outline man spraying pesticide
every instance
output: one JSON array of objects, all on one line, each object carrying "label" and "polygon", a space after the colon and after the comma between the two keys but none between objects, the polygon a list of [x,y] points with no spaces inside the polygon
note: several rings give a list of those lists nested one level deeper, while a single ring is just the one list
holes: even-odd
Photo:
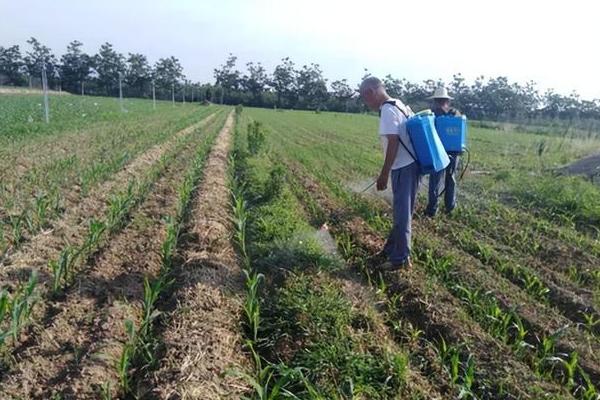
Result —
[{"label": "man spraying pesticide", "polygon": [[[445,213],[450,214],[456,205],[456,173],[459,156],[459,152],[448,151],[450,162],[446,168],[438,172],[432,172],[429,176],[428,204],[425,213],[427,216],[432,217],[436,214],[438,206],[438,197],[442,195],[439,191],[442,176],[444,176],[444,189],[443,189],[445,208]],[[453,98],[449,96],[447,89],[444,87],[439,87],[434,92],[434,94],[427,99],[432,100],[432,110],[436,117],[436,123],[441,120],[437,117],[460,117],[461,113],[450,106],[450,102]],[[446,138],[443,134],[441,138]],[[458,150],[462,151],[462,148]]]},{"label": "man spraying pesticide", "polygon": [[376,182],[377,190],[381,191],[386,189],[391,175],[391,180],[393,196],[393,227],[382,252],[377,255],[388,259],[377,268],[382,271],[389,271],[412,267],[410,259],[412,220],[420,179],[419,170],[414,151],[406,126],[407,119],[413,112],[398,99],[391,98],[387,93],[381,81],[375,77],[368,77],[361,82],[359,93],[364,102],[371,110],[380,112],[379,134],[383,149],[385,160],[380,174]]}]

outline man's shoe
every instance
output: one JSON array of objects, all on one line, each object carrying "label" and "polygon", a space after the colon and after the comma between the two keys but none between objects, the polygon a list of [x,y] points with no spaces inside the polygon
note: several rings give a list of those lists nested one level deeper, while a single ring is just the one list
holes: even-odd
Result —
[{"label": "man's shoe", "polygon": [[383,250],[371,256],[370,256],[366,259],[367,263],[371,264],[372,265],[376,265],[381,264],[385,262],[388,256]]},{"label": "man's shoe", "polygon": [[436,214],[436,210],[433,211],[429,210],[425,210],[424,214],[426,217],[433,218],[435,215]]},{"label": "man's shoe", "polygon": [[377,266],[375,269],[377,271],[385,272],[401,270],[402,269],[408,269],[412,268],[412,263],[409,257],[407,260],[401,263],[392,263],[391,261],[387,261]]}]

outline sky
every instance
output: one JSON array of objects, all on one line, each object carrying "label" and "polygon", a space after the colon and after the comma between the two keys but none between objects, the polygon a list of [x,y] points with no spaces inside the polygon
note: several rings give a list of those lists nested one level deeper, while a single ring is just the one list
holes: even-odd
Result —
[{"label": "sky", "polygon": [[421,1],[387,0],[354,1],[324,0],[221,0],[215,1],[195,0],[0,0],[0,46],[18,44],[27,49],[26,39],[33,36],[61,56],[69,42],[76,39],[84,43],[84,50],[94,54],[101,44],[108,41],[121,53],[136,52],[146,54],[151,62],[173,55],[179,59],[188,78],[202,82],[213,81],[213,69],[223,63],[230,52],[238,57],[238,68],[243,71],[247,61],[261,61],[270,73],[282,58],[288,56],[299,66],[313,62],[320,64],[328,81],[345,78],[354,86],[363,75],[365,67],[375,76],[387,75],[417,81],[440,78],[447,80],[460,71],[469,81],[481,75],[488,77],[507,76],[512,82],[536,81],[541,91],[550,88],[566,95],[575,90],[585,99],[600,98],[600,64],[598,20],[600,16],[600,2],[579,0],[559,1],[506,0],[500,1],[435,0]]}]

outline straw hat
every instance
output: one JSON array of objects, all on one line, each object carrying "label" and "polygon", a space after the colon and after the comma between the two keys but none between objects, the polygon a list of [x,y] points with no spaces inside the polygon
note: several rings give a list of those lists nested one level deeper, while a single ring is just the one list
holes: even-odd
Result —
[{"label": "straw hat", "polygon": [[447,89],[444,87],[440,87],[436,88],[433,95],[426,98],[429,99],[448,99],[452,101],[453,97],[449,96]]}]

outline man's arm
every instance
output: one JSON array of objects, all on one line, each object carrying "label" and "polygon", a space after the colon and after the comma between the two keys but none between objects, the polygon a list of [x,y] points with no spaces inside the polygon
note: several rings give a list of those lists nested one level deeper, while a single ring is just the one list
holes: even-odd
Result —
[{"label": "man's arm", "polygon": [[383,166],[379,177],[377,181],[377,190],[385,190],[387,187],[387,183],[389,179],[389,175],[392,166],[396,157],[397,152],[399,147],[399,135],[385,135],[388,141],[387,145],[387,149]]}]

